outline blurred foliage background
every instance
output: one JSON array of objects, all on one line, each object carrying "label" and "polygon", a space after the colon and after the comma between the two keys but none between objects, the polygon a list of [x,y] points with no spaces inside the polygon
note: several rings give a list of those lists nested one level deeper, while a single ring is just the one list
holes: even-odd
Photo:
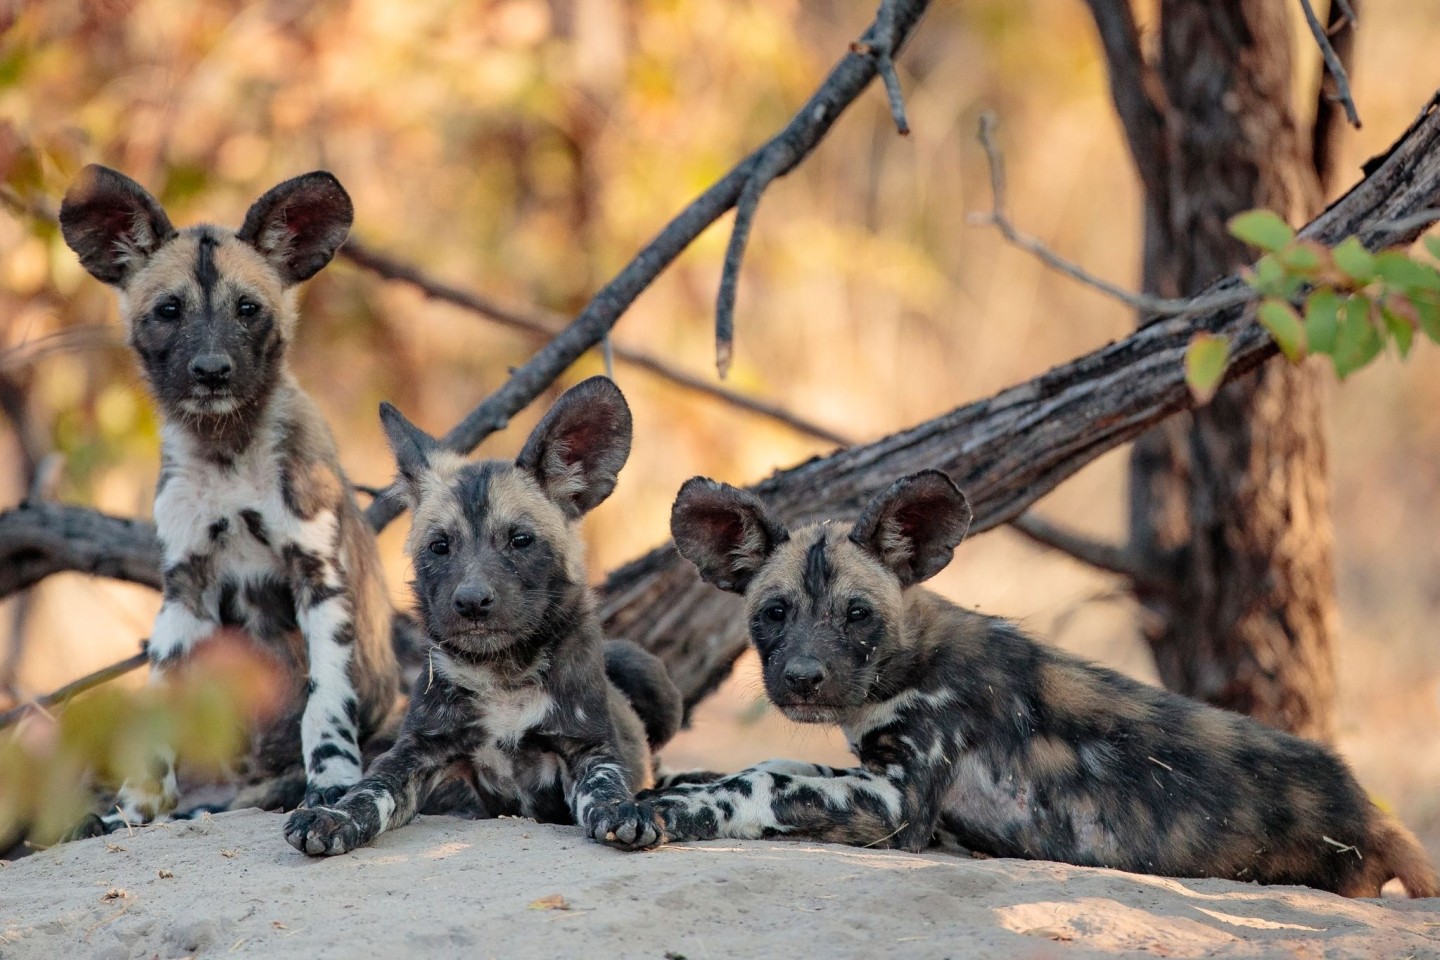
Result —
[{"label": "blurred foliage background", "polygon": [[[873,0],[47,0],[0,8],[0,179],[10,201],[55,203],[83,163],[100,161],[131,174],[162,198],[175,222],[238,223],[250,201],[275,182],[313,167],[332,169],[355,198],[358,239],[502,301],[571,313],[678,209],[785,121],[874,15]],[[986,108],[1002,117],[1013,215],[1021,226],[1102,275],[1133,285],[1138,275],[1139,191],[1112,110],[1090,20],[1079,0],[936,2],[899,62],[913,135],[897,137],[879,89],[868,92],[805,164],[765,194],[741,280],[733,387],[775,401],[854,439],[873,439],[1029,377],[1131,330],[1128,310],[1044,268],[965,218],[991,202],[975,121]],[[1429,346],[1405,364],[1387,357],[1332,391],[1332,460],[1341,598],[1340,744],[1366,784],[1440,851],[1440,659],[1433,628],[1440,616],[1440,385]],[[85,275],[52,226],[14,211],[0,214],[0,400],[14,418],[0,430],[0,504],[21,499],[37,454],[62,454],[53,494],[121,514],[148,514],[157,470],[157,420],[121,338],[112,295]],[[352,480],[379,485],[391,471],[374,410],[386,398],[432,431],[445,430],[534,350],[536,342],[337,261],[306,287],[294,367],[334,424]],[[664,539],[673,491],[695,472],[746,484],[828,445],[621,365],[616,375],[635,409],[637,442],[616,496],[588,521],[592,578]],[[1036,634],[1148,680],[1155,677],[1129,605],[1107,579],[1001,531],[976,539],[934,584],[959,601],[1020,619]],[[66,575],[0,607],[0,636],[9,636],[15,693],[29,697],[134,651],[159,602],[151,591]],[[1360,162],[1389,145],[1440,84],[1440,0],[1412,0],[1370,7],[1358,33],[1354,90],[1366,126],[1344,141],[1342,185],[1358,179]],[[615,338],[712,377],[712,309],[729,219],[705,235],[622,319]],[[671,765],[733,766],[775,754],[843,760],[840,738],[766,713],[753,669],[745,665],[667,754]],[[1123,533],[1124,452],[1106,456],[1039,505],[1048,516],[1112,540]],[[400,522],[382,538],[393,595],[407,605]],[[481,450],[513,454],[543,404]],[[1320,59],[1301,27],[1295,40],[1311,91]],[[601,367],[591,355],[555,391]]]}]

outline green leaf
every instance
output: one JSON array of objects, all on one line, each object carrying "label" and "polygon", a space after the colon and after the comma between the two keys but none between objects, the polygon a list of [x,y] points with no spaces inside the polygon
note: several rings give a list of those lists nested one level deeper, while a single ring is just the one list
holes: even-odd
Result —
[{"label": "green leaf", "polygon": [[1381,308],[1382,318],[1392,337],[1395,341],[1401,358],[1406,358],[1410,352],[1415,332],[1415,327],[1410,321],[1396,313],[1389,307],[1389,297]]},{"label": "green leaf", "polygon": [[1440,237],[1434,236],[1425,237],[1424,243],[1430,254],[1438,260],[1440,260]]},{"label": "green leaf", "polygon": [[1300,319],[1293,307],[1287,302],[1272,298],[1262,302],[1258,310],[1258,321],[1269,331],[1284,355],[1293,362],[1301,361],[1306,355],[1306,335]]},{"label": "green leaf", "polygon": [[1384,342],[1369,317],[1371,302],[1365,295],[1357,295],[1346,302],[1337,337],[1336,347],[1332,357],[1337,375],[1342,379],[1362,368],[1377,356],[1383,348]]},{"label": "green leaf", "polygon": [[1222,380],[1228,357],[1228,341],[1226,337],[1203,333],[1194,336],[1188,345],[1184,359],[1186,380],[1197,403],[1203,405],[1213,397]]},{"label": "green leaf", "polygon": [[1411,303],[1417,315],[1419,327],[1433,342],[1440,343],[1440,297],[1425,294],[1421,294],[1411,298]]},{"label": "green leaf", "polygon": [[1318,270],[1321,265],[1321,256],[1316,250],[1304,245],[1294,245],[1277,254],[1281,263],[1290,270],[1308,274]]},{"label": "green leaf", "polygon": [[1357,283],[1363,285],[1374,278],[1376,271],[1375,257],[1364,247],[1356,237],[1352,236],[1344,240],[1332,250],[1332,255],[1338,269]]},{"label": "green leaf", "polygon": [[1428,265],[1412,259],[1406,254],[1400,251],[1386,251],[1376,256],[1375,261],[1377,274],[1391,286],[1406,294],[1420,290],[1440,291],[1440,272]]},{"label": "green leaf", "polygon": [[1260,249],[1270,252],[1275,252],[1284,248],[1295,236],[1294,231],[1274,212],[1266,210],[1252,210],[1236,215],[1227,224],[1230,233],[1239,239]]},{"label": "green leaf", "polygon": [[1339,296],[1332,290],[1316,290],[1307,300],[1305,315],[1305,330],[1308,347],[1312,352],[1320,354],[1330,354],[1334,352],[1338,326],[1338,317],[1341,304]]}]

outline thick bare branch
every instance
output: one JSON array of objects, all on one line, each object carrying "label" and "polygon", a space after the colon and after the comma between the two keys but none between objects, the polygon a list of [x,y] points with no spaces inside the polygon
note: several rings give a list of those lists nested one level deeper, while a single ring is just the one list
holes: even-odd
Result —
[{"label": "thick bare branch", "polygon": [[56,572],[75,571],[137,583],[159,589],[160,550],[153,526],[146,521],[114,517],[75,505],[27,502],[0,514],[0,599],[23,589]]},{"label": "thick bare branch", "polygon": [[[1356,129],[1362,127],[1350,88],[1347,71],[1325,28],[1320,22],[1310,0],[1300,0],[1306,21],[1316,42],[1319,47],[1327,69],[1334,81],[1336,89],[1335,98],[1342,106],[1349,122]],[[1349,11],[1351,22],[1351,28],[1353,32],[1353,11]]]},{"label": "thick bare branch", "polygon": [[[536,309],[517,309],[480,294],[439,280],[414,265],[377,251],[352,237],[339,251],[340,257],[381,278],[407,284],[430,298],[456,306],[508,327],[548,340],[555,337],[565,328],[566,319],[560,315]],[[769,419],[826,442],[845,445],[848,441],[838,433],[774,404],[739,393],[679,369],[647,352],[613,343],[606,339],[614,358],[684,388]]]},{"label": "thick bare branch", "polygon": [[[780,177],[815,148],[839,116],[873,80],[877,71],[872,59],[847,52],[819,88],[782,131],[692,202],[590,301],[572,323],[511,376],[504,385],[477,406],[442,439],[447,448],[466,454],[492,433],[505,427],[512,416],[529,405],[589,348],[600,341],[639,294],[708,226],[736,204],[759,158],[784,154],[788,162],[774,173]],[[928,5],[928,0],[896,0],[893,7],[894,36],[898,45],[907,37]],[[377,531],[402,513],[402,504],[393,487],[367,508],[367,519]],[[877,27],[873,22],[861,42],[873,42]]]}]

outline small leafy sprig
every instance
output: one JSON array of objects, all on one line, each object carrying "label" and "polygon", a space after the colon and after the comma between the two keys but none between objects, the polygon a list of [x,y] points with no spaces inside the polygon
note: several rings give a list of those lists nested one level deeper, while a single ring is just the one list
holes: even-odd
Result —
[{"label": "small leafy sprig", "polygon": [[[1264,252],[1244,279],[1261,297],[1256,316],[1289,360],[1297,363],[1312,353],[1329,356],[1341,380],[1370,363],[1392,342],[1401,358],[1409,356],[1417,331],[1440,344],[1440,269],[1399,249],[1370,253],[1354,235],[1333,247],[1297,237],[1293,229],[1272,211],[1250,210],[1229,220],[1229,233]],[[1190,342],[1185,359],[1187,382],[1199,402],[1207,402],[1217,389],[1224,373],[1228,344],[1224,337],[1200,333]],[[1426,237],[1424,242],[1430,256],[1440,261],[1440,237]]]}]

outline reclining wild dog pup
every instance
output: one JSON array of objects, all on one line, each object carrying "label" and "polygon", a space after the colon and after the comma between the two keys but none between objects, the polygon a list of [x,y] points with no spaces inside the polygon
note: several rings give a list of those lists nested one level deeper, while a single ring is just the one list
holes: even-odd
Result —
[{"label": "reclining wild dog pup", "polygon": [[1029,639],[1004,620],[964,610],[916,585],[944,568],[969,527],[972,511],[945,474],[928,470],[902,478],[872,500],[852,528],[816,523],[788,533],[754,495],[701,477],[684,484],[672,511],[676,547],[710,584],[744,594],[747,621],[770,699],[794,721],[840,724],[862,766],[846,770],[775,761],[727,777],[678,775],[668,788],[642,793],[662,815],[670,840],[786,836],[918,850],[941,838],[990,855],[1054,860],[1156,874],[1304,884],[1350,896],[1378,897],[1382,884],[1398,875],[1412,897],[1440,895],[1435,873],[1411,833],[1369,801],[1343,762],[1325,747],[1101,669]]},{"label": "reclining wild dog pup", "polygon": [[345,853],[414,818],[418,796],[453,773],[470,780],[490,815],[519,814],[544,822],[580,824],[588,836],[623,847],[650,847],[664,838],[650,805],[634,802],[634,790],[650,783],[650,752],[672,737],[681,722],[681,698],[660,661],[625,641],[604,642],[591,591],[586,583],[577,521],[609,496],[631,447],[631,413],[613,382],[598,376],[569,389],[543,418],[514,462],[490,460],[471,463],[445,450],[386,403],[380,412],[414,516],[406,549],[413,563],[418,611],[431,644],[431,670],[418,677],[397,742],[337,804],[292,813],[284,829],[287,842],[312,856]]},{"label": "reclining wild dog pup", "polygon": [[[201,224],[177,232],[156,200],[135,182],[110,168],[88,166],[63,200],[59,219],[65,240],[91,275],[117,289],[123,322],[165,420],[154,514],[162,549],[164,599],[148,645],[153,680],[179,664],[197,644],[225,626],[239,627],[283,661],[292,682],[279,721],[256,735],[256,763],[297,788],[277,805],[296,805],[303,763],[306,804],[335,799],[361,777],[361,746],[395,707],[399,676],[391,642],[392,616],[372,535],[358,510],[324,418],[287,370],[285,355],[297,322],[296,285],[323,269],[347,235],[353,214],[350,198],[330,173],[314,172],[277,185],[252,205],[239,231]],[[90,818],[76,833],[94,833],[145,822],[174,810],[177,794],[173,755],[157,759],[154,780],[124,784],[111,814]]]}]

